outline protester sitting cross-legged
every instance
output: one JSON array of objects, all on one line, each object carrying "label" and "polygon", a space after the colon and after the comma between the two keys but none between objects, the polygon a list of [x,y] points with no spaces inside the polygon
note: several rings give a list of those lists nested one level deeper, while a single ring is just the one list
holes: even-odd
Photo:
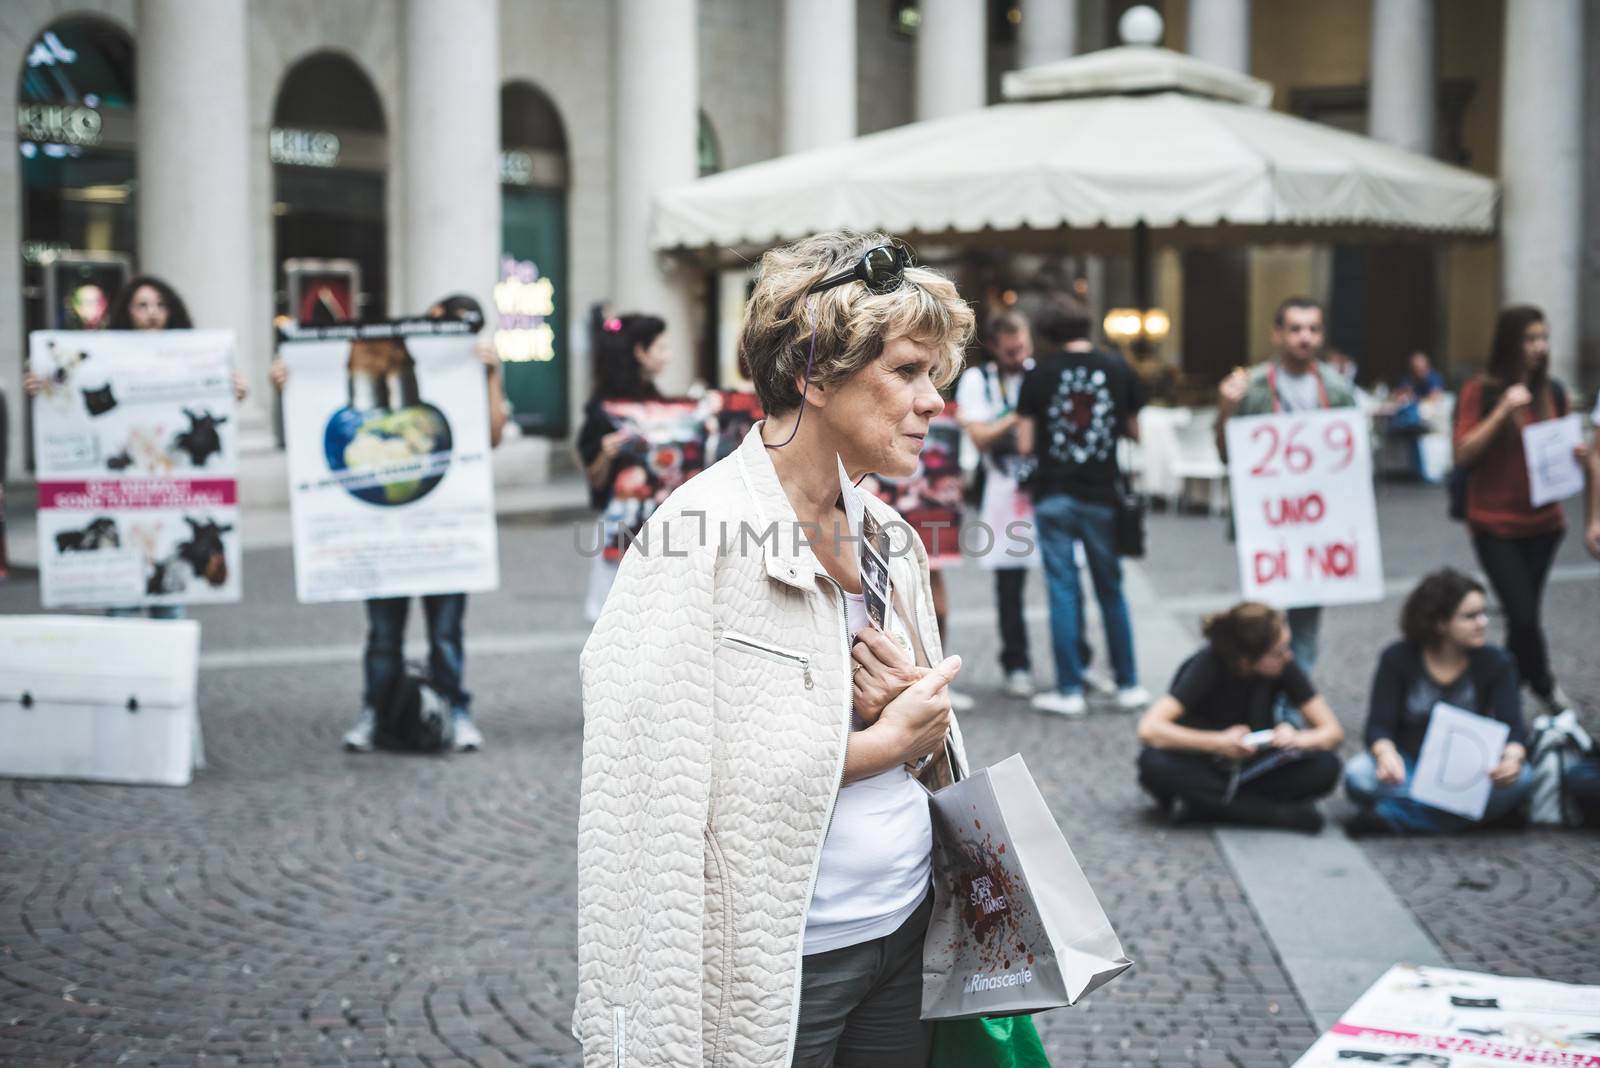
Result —
[{"label": "protester sitting cross-legged", "polygon": [[[466,593],[444,593],[421,596],[428,640],[428,674],[430,683],[451,707],[451,746],[458,752],[479,751],[485,739],[470,715],[470,694],[465,688],[464,618],[467,604]],[[345,750],[365,753],[373,749],[379,710],[389,699],[404,676],[404,639],[411,597],[370,598],[365,602],[368,626],[363,658],[363,700],[359,719],[341,738]],[[488,338],[479,338],[473,350],[486,372],[489,444],[492,449],[500,443],[507,417],[499,360]],[[481,327],[485,320],[478,302],[468,295],[449,296],[429,307],[425,317],[437,320],[462,320]],[[280,358],[270,368],[270,380],[281,392],[288,380],[288,368]]]},{"label": "protester sitting cross-legged", "polygon": [[[1400,613],[1403,638],[1383,651],[1373,680],[1365,736],[1367,751],[1351,758],[1345,769],[1345,791],[1360,811],[1346,826],[1353,833],[1434,833],[1459,831],[1507,817],[1521,807],[1533,786],[1532,774],[1526,763],[1526,737],[1516,671],[1505,652],[1487,643],[1487,611],[1483,585],[1461,573],[1447,567],[1424,577],[1409,595]],[[1428,806],[1409,795],[1428,726],[1441,703],[1507,724],[1509,737],[1490,776],[1492,786],[1482,821]]]},{"label": "protester sitting cross-legged", "polygon": [[[1140,784],[1180,820],[1216,820],[1315,831],[1324,823],[1314,803],[1337,787],[1341,765],[1334,752],[1343,740],[1343,728],[1293,657],[1285,616],[1266,605],[1246,601],[1203,621],[1207,644],[1178,668],[1169,693],[1156,700],[1138,723],[1138,739],[1145,746],[1138,759]],[[1307,726],[1303,729],[1275,720],[1280,698],[1299,711]]]},{"label": "protester sitting cross-legged", "polygon": [[[588,1063],[926,1066],[932,1025],[921,1020],[923,942],[931,910],[932,832],[925,786],[936,789],[964,759],[947,692],[961,659],[942,657],[924,546],[893,509],[866,492],[842,493],[840,466],[850,479],[911,476],[972,329],[973,315],[947,278],[911,264],[905,250],[881,235],[832,232],[766,253],[747,308],[738,348],[766,415],[733,453],[680,486],[657,508],[628,549],[582,657],[584,740],[578,827],[578,998],[573,1023]],[[886,558],[862,565],[848,508],[857,503],[891,541]]]}]

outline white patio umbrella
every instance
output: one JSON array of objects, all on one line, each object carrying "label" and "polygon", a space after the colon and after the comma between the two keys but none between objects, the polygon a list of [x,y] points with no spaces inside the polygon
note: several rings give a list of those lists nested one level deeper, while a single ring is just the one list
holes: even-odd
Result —
[{"label": "white patio umbrella", "polygon": [[990,234],[1015,247],[1035,235],[1055,251],[1086,249],[1134,229],[1165,245],[1440,235],[1489,235],[1495,226],[1496,182],[1473,172],[1270,109],[1270,84],[1160,47],[1123,46],[1004,76],[1005,103],[967,113],[908,125],[714,175],[661,193],[656,203],[651,242],[658,250],[756,250],[834,227],[880,230],[910,238],[960,237],[964,244]]}]

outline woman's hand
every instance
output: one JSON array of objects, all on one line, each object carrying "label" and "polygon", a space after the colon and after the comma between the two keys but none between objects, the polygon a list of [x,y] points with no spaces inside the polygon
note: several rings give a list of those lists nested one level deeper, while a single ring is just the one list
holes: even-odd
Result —
[{"label": "woman's hand", "polygon": [[1525,753],[1521,746],[1514,743],[1506,746],[1499,763],[1489,774],[1490,782],[1497,786],[1509,786],[1516,782],[1521,772]]},{"label": "woman's hand", "polygon": [[1248,726],[1240,723],[1221,731],[1212,732],[1211,750],[1214,755],[1233,761],[1245,761],[1255,754],[1257,750],[1243,741],[1251,732]]},{"label": "woman's hand", "polygon": [[1274,728],[1269,747],[1275,749],[1292,749],[1305,748],[1301,743],[1301,731],[1288,722],[1278,723]]},{"label": "woman's hand", "polygon": [[475,342],[473,348],[474,355],[484,367],[487,376],[492,378],[500,373],[500,361],[493,344],[490,339],[480,337]]},{"label": "woman's hand", "polygon": [[1372,754],[1375,763],[1377,780],[1381,784],[1392,786],[1404,785],[1406,778],[1406,770],[1403,760],[1392,743],[1380,742],[1373,747]]},{"label": "woman's hand", "polygon": [[43,379],[30,370],[25,370],[22,377],[22,384],[24,392],[29,398],[38,396],[43,390],[45,384]]},{"label": "woman's hand", "polygon": [[960,672],[962,662],[960,656],[950,656],[930,670],[886,706],[873,729],[887,731],[894,739],[894,747],[897,753],[896,763],[910,763],[938,750],[949,732],[951,713],[948,685]]},{"label": "woman's hand", "polygon": [[618,430],[606,435],[601,439],[599,457],[608,462],[615,458],[632,435],[628,430]]},{"label": "woman's hand", "polygon": [[1588,525],[1584,541],[1585,546],[1590,555],[1600,561],[1600,520],[1596,520]]},{"label": "woman's hand", "polygon": [[236,402],[243,402],[248,394],[248,384],[242,373],[234,369],[231,373],[233,389]]},{"label": "woman's hand", "polygon": [[1518,383],[1508,387],[1503,394],[1497,407],[1502,416],[1513,416],[1529,406],[1533,400],[1532,394],[1525,385]]},{"label": "woman's hand", "polygon": [[875,627],[866,627],[859,633],[852,649],[853,672],[852,687],[854,706],[857,715],[868,725],[875,723],[886,706],[927,673],[927,669],[920,668],[894,638]]},{"label": "woman's hand", "polygon": [[272,361],[269,368],[269,379],[274,388],[280,392],[285,388],[288,377],[288,372],[286,364],[281,357],[275,357]]}]

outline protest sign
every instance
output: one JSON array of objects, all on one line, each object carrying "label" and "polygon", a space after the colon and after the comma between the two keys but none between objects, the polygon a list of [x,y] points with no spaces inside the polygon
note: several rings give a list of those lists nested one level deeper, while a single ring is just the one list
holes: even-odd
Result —
[{"label": "protest sign", "polygon": [[602,516],[604,538],[603,559],[617,562],[660,504],[678,487],[705,467],[708,426],[717,404],[706,398],[627,401],[603,401],[603,408],[618,430],[628,435],[613,469],[610,499]]},{"label": "protest sign", "polygon": [[1491,791],[1489,773],[1499,762],[1509,734],[1506,724],[1439,701],[1433,708],[1410,788],[1410,796],[1421,803],[1474,820],[1482,819]]},{"label": "protest sign", "polygon": [[1600,987],[1401,964],[1390,969],[1296,1062],[1294,1068],[1347,1068],[1362,1064],[1409,1065],[1418,1068],[1501,1068],[1511,1065],[1563,1066],[1567,1068],[1600,1068]]},{"label": "protest sign", "polygon": [[1370,445],[1362,415],[1352,408],[1313,412],[1234,417],[1226,423],[1230,483],[1243,597],[1281,608],[1379,601],[1383,596],[1383,571],[1373,490]]},{"label": "protest sign", "polygon": [[120,607],[238,601],[240,594],[236,426],[231,366],[234,338],[230,331],[73,331],[30,334],[30,366],[44,384],[33,404],[33,435],[38,478],[38,530],[42,600],[45,607]]},{"label": "protest sign", "polygon": [[498,586],[497,542],[489,449],[487,388],[483,366],[474,355],[472,327],[460,322],[409,321],[393,323],[290,329],[279,352],[289,371],[283,398],[298,599],[304,603],[489,590]]},{"label": "protest sign", "polygon": [[1530,504],[1536,508],[1572,496],[1582,491],[1586,481],[1583,469],[1574,452],[1583,442],[1584,432],[1581,415],[1572,414],[1562,418],[1531,423],[1524,427],[1522,432],[1530,489]]}]

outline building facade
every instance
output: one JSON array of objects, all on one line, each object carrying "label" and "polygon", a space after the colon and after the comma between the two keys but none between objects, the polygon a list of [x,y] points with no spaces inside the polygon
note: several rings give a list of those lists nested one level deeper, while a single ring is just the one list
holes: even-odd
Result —
[{"label": "building facade", "polygon": [[[533,480],[565,464],[588,385],[588,332],[594,307],[662,311],[673,329],[669,390],[727,377],[727,324],[736,318],[740,282],[658,259],[645,244],[652,192],[706,173],[994,101],[1003,71],[1108,45],[1125,0],[227,0],[11,0],[0,20],[0,55],[12,55],[17,77],[0,87],[0,116],[18,152],[0,174],[0,383],[10,402],[10,477],[26,471],[19,385],[29,329],[92,324],[98,307],[133,272],[172,281],[199,326],[237,330],[240,366],[255,388],[244,415],[246,450],[273,454],[273,399],[265,378],[276,318],[352,318],[417,313],[446,293],[467,292],[509,316],[498,340]],[[1154,293],[1175,324],[1159,355],[1197,383],[1265,351],[1272,305],[1293,291],[1330,301],[1333,334],[1375,377],[1390,373],[1412,348],[1426,348],[1459,377],[1481,362],[1501,300],[1538,302],[1550,312],[1558,371],[1586,389],[1600,373],[1600,310],[1600,258],[1600,16],[1581,0],[1164,0],[1165,44],[1258,75],[1277,86],[1276,107],[1392,141],[1501,178],[1506,192],[1500,234],[1492,241],[1384,246],[1232,249],[1160,256]],[[1128,302],[1128,270],[1116,260],[1070,260],[1098,308]]]}]

